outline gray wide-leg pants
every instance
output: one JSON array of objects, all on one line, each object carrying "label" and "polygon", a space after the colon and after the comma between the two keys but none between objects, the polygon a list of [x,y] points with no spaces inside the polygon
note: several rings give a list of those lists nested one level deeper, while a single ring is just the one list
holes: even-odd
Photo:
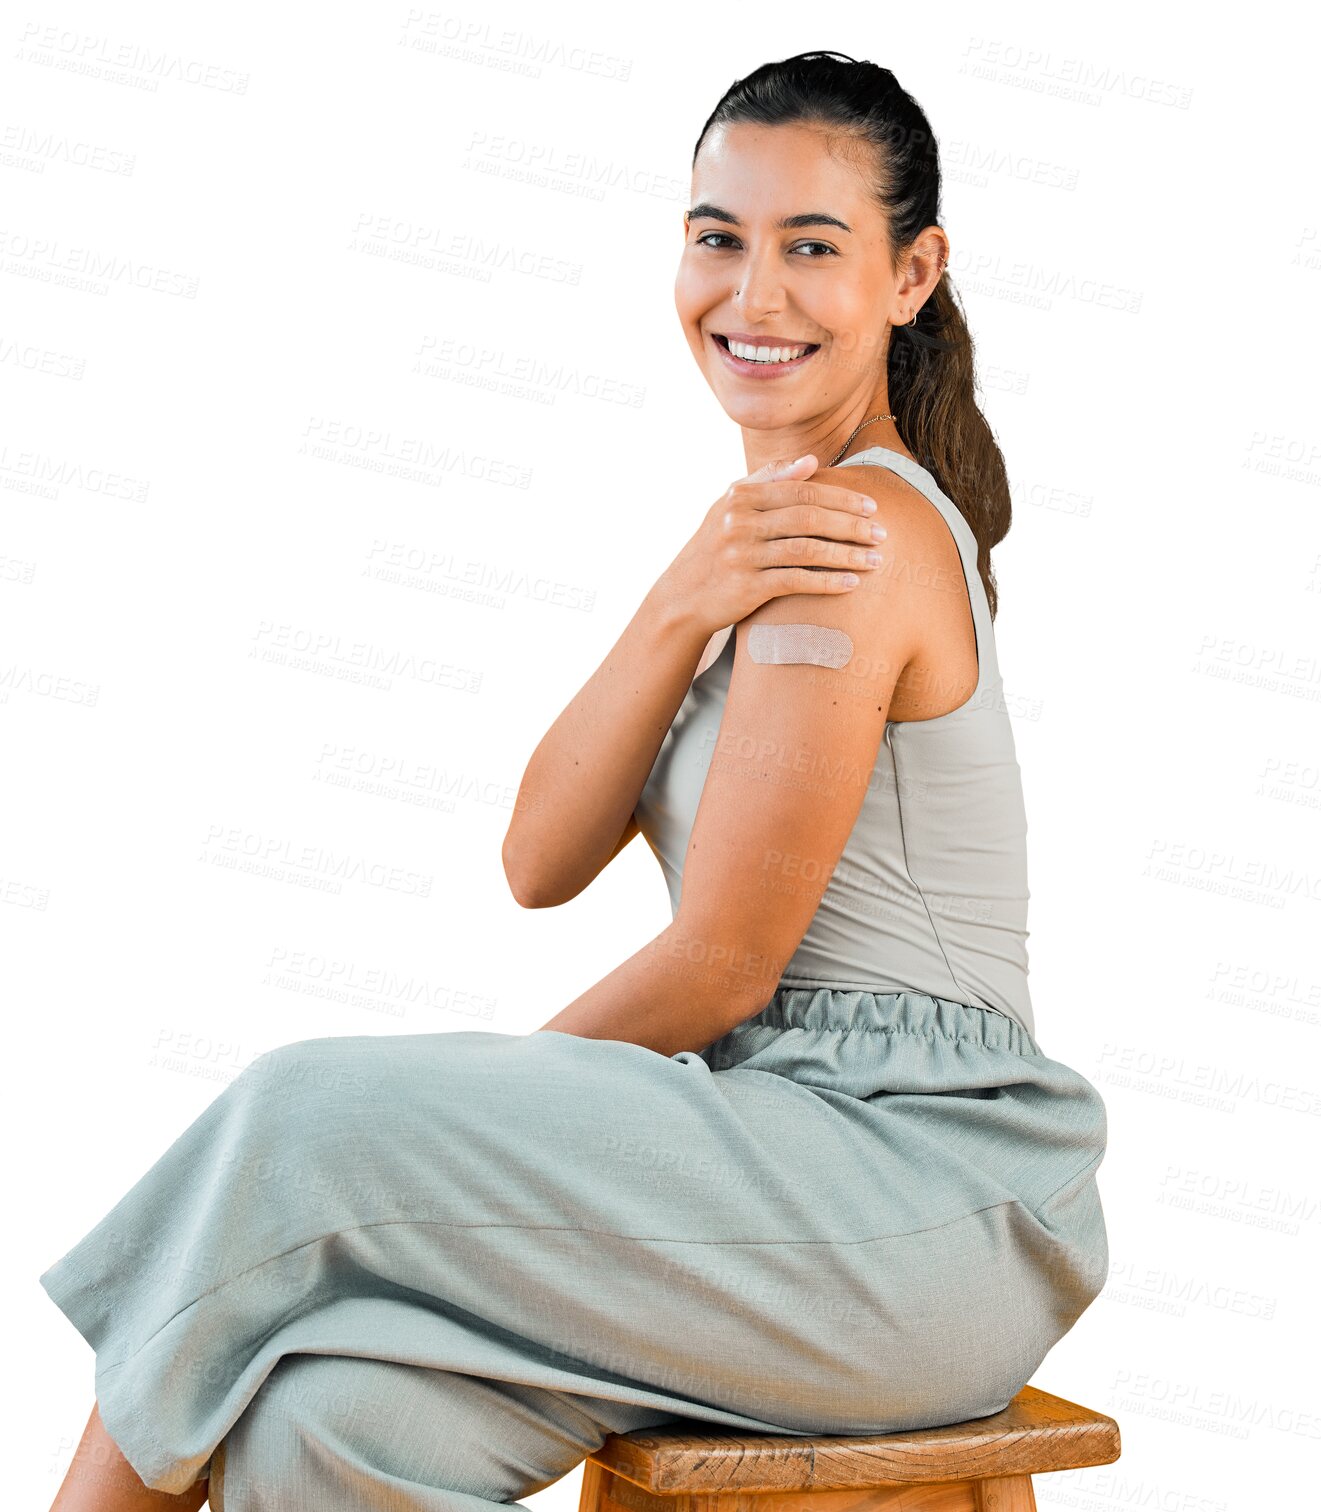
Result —
[{"label": "gray wide-leg pants", "polygon": [[177,1493],[207,1474],[221,1512],[489,1512],[556,1481],[612,1432],[678,1419],[779,1433],[867,1433],[961,1421],[1001,1410],[1105,1285],[1109,1250],[1095,1177],[1106,1147],[1106,1112],[1098,1090],[1004,1015],[922,994],[804,986],[780,989],[766,1007],[706,1049],[665,1056],[626,1041],[476,1031],[314,1038],[278,1047],[252,1061],[40,1282],[96,1352],[95,1395],[107,1429],[146,1485]]},{"label": "gray wide-leg pants", "polygon": [[607,1434],[672,1420],[672,1413],[540,1387],[370,1358],[304,1354],[281,1357],[213,1455],[208,1502],[213,1512],[319,1512],[343,1508],[388,1512],[491,1512],[560,1479],[602,1443]]}]

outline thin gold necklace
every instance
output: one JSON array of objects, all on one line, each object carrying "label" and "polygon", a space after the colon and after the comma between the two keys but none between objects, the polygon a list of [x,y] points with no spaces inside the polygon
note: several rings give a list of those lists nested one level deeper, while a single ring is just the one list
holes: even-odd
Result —
[{"label": "thin gold necklace", "polygon": [[835,457],[827,466],[833,467],[837,465],[847,451],[849,446],[858,433],[867,425],[877,420],[897,420],[898,416],[891,414],[877,414],[863,421],[851,434]]}]

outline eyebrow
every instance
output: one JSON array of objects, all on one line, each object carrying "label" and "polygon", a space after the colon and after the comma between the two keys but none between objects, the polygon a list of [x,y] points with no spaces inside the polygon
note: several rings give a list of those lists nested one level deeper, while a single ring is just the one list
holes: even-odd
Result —
[{"label": "eyebrow", "polygon": [[[779,230],[820,225],[836,226],[849,233],[852,228],[838,218],[823,212],[809,212],[783,218],[775,223],[775,229]],[[738,226],[742,224],[737,217],[730,212],[710,203],[702,202],[687,211],[687,219],[713,219]]]}]

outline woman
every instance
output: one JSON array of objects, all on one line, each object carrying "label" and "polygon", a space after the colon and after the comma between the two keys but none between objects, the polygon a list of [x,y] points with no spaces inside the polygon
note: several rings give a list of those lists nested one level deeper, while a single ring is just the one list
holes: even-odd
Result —
[{"label": "woman", "polygon": [[672,898],[670,926],[533,1034],[473,1032],[308,1039],[260,1055],[41,1283],[97,1351],[97,1402],[78,1458],[55,1504],[66,1512],[201,1504],[236,1512],[406,1508],[485,1512],[555,1482],[612,1432],[683,1418],[762,1431],[867,1433],[953,1422],[1000,1411],[1102,1288],[1109,1258],[1095,1178],[1105,1150],[1105,1106],[1093,1085],[1040,1049],[1027,987],[1025,819],[1012,735],[1000,696],[989,551],[1010,523],[1004,464],[973,398],[972,346],[949,285],[935,141],[924,115],[886,69],[819,52],[763,67],[731,87],[698,138],[675,301],[699,368],[742,433],[750,475],[720,497],[598,669],[534,752],[503,850],[512,890],[525,906],[550,906],[577,895],[640,830],[660,859]]}]

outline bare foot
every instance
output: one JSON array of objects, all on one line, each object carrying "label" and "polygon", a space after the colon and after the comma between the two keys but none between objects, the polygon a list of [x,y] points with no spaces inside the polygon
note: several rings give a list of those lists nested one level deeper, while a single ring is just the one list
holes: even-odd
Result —
[{"label": "bare foot", "polygon": [[98,1406],[94,1403],[91,1414],[64,1480],[51,1507],[51,1512],[194,1512],[206,1503],[208,1486],[206,1481],[200,1481],[178,1496],[146,1487],[109,1435],[101,1419]]}]

